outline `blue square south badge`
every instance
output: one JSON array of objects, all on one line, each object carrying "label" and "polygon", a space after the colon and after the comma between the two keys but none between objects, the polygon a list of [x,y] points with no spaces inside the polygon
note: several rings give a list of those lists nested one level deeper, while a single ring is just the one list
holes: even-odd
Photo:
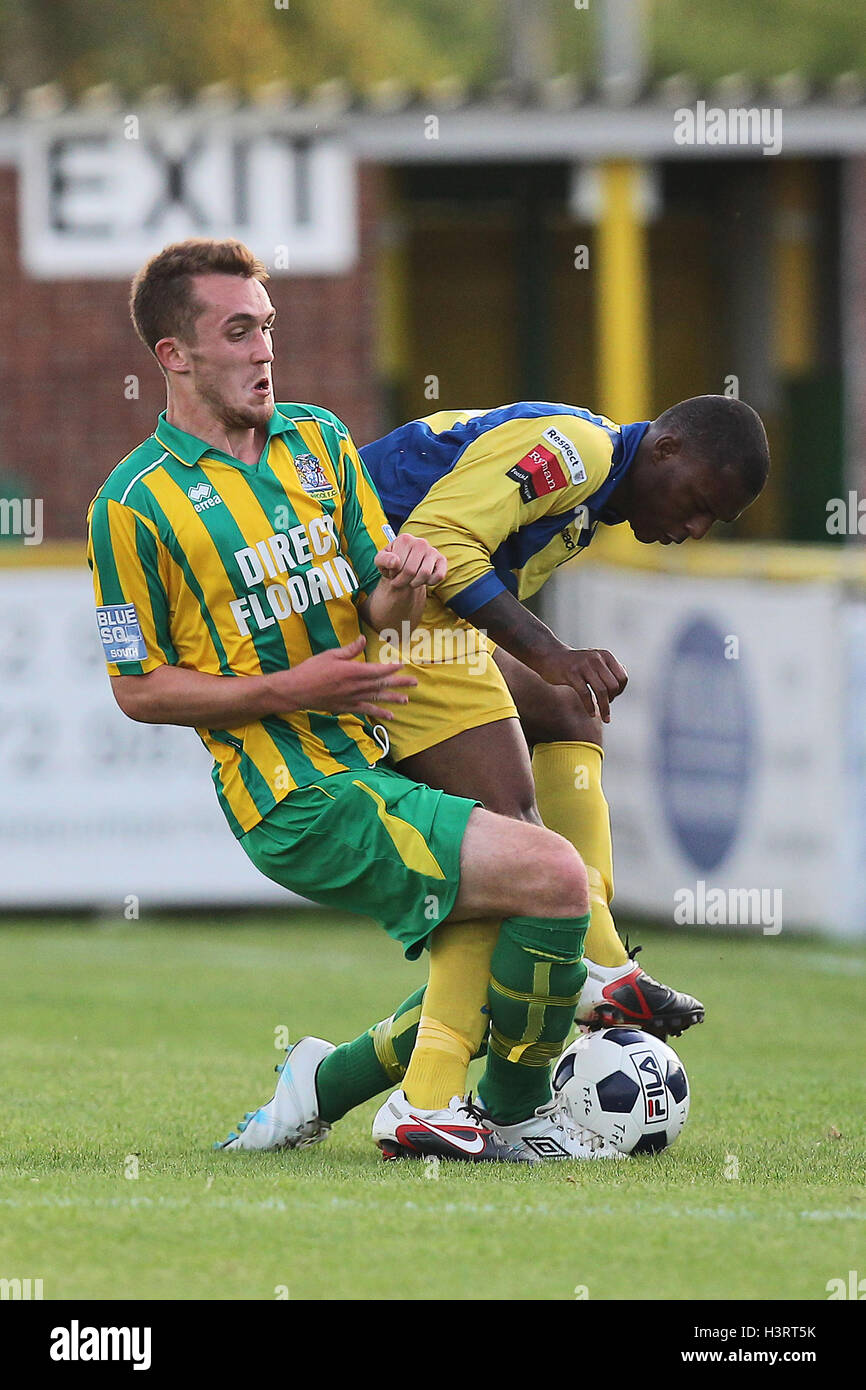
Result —
[{"label": "blue square south badge", "polygon": [[141,661],[147,658],[147,650],[142,634],[136,610],[132,603],[114,606],[97,606],[96,612],[98,628],[107,663],[117,663],[127,661]]}]

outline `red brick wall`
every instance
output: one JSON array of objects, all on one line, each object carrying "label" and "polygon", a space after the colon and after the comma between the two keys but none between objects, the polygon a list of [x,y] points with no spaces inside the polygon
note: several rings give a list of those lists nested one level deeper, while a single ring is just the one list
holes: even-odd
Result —
[{"label": "red brick wall", "polygon": [[[19,261],[17,171],[0,167],[0,441],[0,467],[24,482],[31,496],[44,498],[45,539],[83,538],[86,506],[113,466],[151,432],[165,401],[161,375],[132,329],[126,305],[127,281],[64,280],[36,281],[26,277]],[[277,398],[323,404],[344,419],[360,444],[376,436],[382,424],[374,351],[375,239],[380,197],[380,171],[368,165],[360,170],[361,255],[355,271],[342,277],[272,278],[268,289],[280,315],[274,374]],[[140,400],[124,398],[124,379],[132,373],[139,377]]]}]

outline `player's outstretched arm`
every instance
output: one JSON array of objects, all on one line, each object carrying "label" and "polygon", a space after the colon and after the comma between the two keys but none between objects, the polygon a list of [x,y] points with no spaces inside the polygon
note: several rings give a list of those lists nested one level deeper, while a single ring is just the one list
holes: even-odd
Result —
[{"label": "player's outstretched arm", "polygon": [[134,721],[202,728],[236,728],[267,717],[302,710],[361,714],[377,720],[393,719],[393,712],[384,706],[408,701],[407,689],[418,683],[396,663],[374,663],[361,661],[365,640],[362,635],[346,646],[319,653],[290,669],[259,676],[222,676],[166,664],[142,675],[112,676],[113,693],[121,710]]},{"label": "player's outstretched arm", "polygon": [[577,692],[588,715],[595,715],[596,709],[604,722],[610,722],[610,702],[625,689],[628,679],[625,669],[610,652],[602,649],[576,650],[561,642],[547,625],[526,609],[512,593],[503,592],[473,612],[471,618],[472,624],[488,633],[492,640],[552,685],[569,685]]},{"label": "player's outstretched arm", "polygon": [[428,590],[445,578],[447,571],[447,558],[426,540],[407,533],[401,533],[387,547],[376,554],[375,563],[382,577],[372,594],[359,605],[359,611],[366,622],[378,632],[388,628],[399,628],[404,622],[414,627],[421,621]]}]

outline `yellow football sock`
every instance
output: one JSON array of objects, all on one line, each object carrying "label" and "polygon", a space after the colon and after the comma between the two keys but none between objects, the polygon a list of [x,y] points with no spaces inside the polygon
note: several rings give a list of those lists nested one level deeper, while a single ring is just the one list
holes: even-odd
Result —
[{"label": "yellow football sock", "polygon": [[612,845],[609,810],[602,788],[602,748],[594,743],[576,741],[535,744],[532,761],[538,808],[545,825],[571,842],[581,855],[587,868],[590,889],[591,917],[584,948],[585,957],[597,965],[610,967],[627,963],[628,955],[617,933],[609,905],[613,895]]},{"label": "yellow football sock", "polygon": [[433,1110],[446,1107],[453,1095],[465,1095],[469,1062],[479,1049],[487,1028],[487,997],[491,958],[499,933],[499,921],[484,920],[475,922],[444,923],[437,927],[431,939],[429,978],[415,1044],[403,1084],[403,1090],[409,1102],[420,1109]]}]

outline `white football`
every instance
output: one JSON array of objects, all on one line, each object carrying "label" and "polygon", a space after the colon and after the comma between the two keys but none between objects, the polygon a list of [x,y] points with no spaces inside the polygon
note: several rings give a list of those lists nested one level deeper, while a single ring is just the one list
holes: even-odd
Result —
[{"label": "white football", "polygon": [[555,1093],[575,1122],[606,1137],[615,1147],[628,1154],[655,1153],[671,1145],[681,1132],[689,1113],[690,1091],[685,1069],[673,1048],[648,1033],[629,1027],[616,1026],[584,1034],[571,1044],[555,1063],[552,1078]]}]

